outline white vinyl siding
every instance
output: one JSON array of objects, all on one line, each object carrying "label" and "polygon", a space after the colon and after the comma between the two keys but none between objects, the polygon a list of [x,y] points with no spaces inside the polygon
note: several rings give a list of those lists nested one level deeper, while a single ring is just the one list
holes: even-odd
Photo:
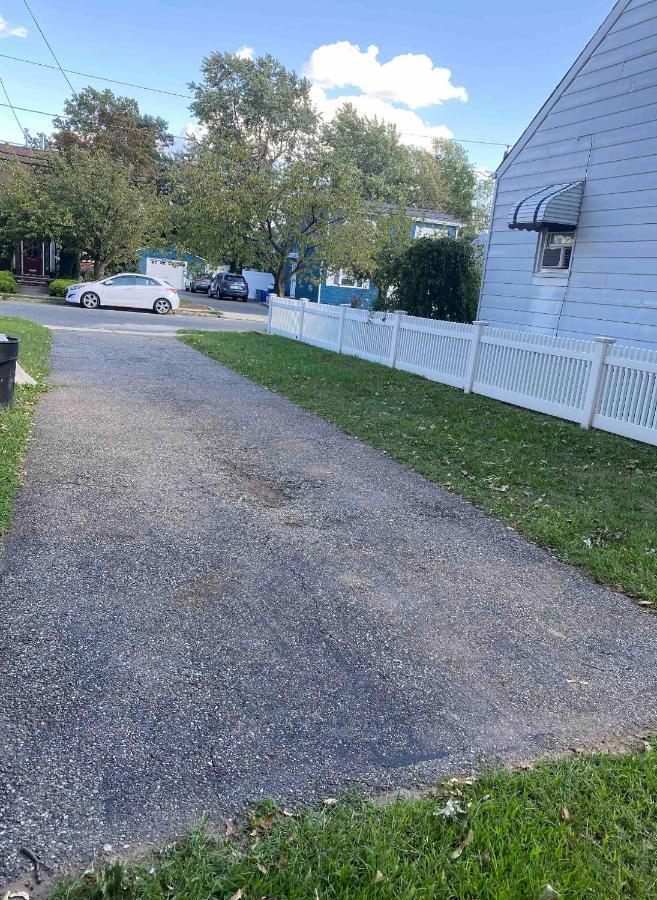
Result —
[{"label": "white vinyl siding", "polygon": [[[622,342],[657,348],[657,76],[657,0],[634,0],[628,3],[590,56],[548,109],[541,122],[502,168],[498,183],[479,317],[502,327],[516,327],[576,337],[611,336]],[[586,181],[570,271],[560,277],[539,272],[536,233],[509,230],[508,214],[523,198],[550,185],[582,180]]]}]

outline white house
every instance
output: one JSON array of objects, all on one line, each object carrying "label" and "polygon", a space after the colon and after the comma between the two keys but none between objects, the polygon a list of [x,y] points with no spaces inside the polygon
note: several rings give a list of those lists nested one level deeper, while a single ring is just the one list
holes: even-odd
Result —
[{"label": "white house", "polygon": [[494,209],[479,308],[479,318],[496,326],[574,337],[610,336],[620,343],[657,349],[657,0],[620,0],[497,170]]}]

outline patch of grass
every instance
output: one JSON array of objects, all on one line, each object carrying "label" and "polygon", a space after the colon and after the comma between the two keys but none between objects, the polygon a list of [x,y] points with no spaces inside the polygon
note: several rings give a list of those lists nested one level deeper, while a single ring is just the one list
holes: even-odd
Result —
[{"label": "patch of grass", "polygon": [[584,431],[577,425],[450,388],[404,372],[263,334],[188,332],[180,336],[187,344],[319,415],[463,497],[514,528],[526,538],[549,549],[563,561],[583,567],[595,580],[657,604],[657,448],[595,430]]},{"label": "patch of grass", "polygon": [[43,380],[47,374],[50,351],[50,332],[45,327],[20,318],[0,316],[0,331],[20,339],[19,360],[24,369],[38,381],[36,386],[16,386],[14,404],[7,408],[0,407],[0,533],[6,532],[10,524],[13,499],[21,483],[20,466],[31,427],[35,403],[40,392],[44,389]]},{"label": "patch of grass", "polygon": [[[119,863],[54,888],[53,900],[208,900],[212,898],[302,898],[328,900],[397,900],[401,898],[471,900],[534,898],[649,898],[657,894],[657,759],[651,750],[625,756],[588,755],[539,765],[532,771],[491,773],[472,784],[446,783],[428,797],[379,805],[358,798],[289,816],[263,805],[233,839],[209,838],[202,829],[143,863],[122,867]],[[450,805],[454,814],[450,818],[440,812]]]}]

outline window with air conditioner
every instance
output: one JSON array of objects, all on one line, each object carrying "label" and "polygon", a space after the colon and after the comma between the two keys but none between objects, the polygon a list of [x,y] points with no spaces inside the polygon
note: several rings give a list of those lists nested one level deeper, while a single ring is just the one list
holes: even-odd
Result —
[{"label": "window with air conditioner", "polygon": [[565,274],[569,272],[571,265],[575,239],[575,231],[558,231],[548,230],[542,233],[539,245],[539,250],[537,262],[537,272],[544,274]]}]

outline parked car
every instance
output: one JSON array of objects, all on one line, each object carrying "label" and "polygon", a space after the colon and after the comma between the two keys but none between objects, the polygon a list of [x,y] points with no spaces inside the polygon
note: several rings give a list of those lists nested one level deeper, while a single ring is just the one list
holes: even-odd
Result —
[{"label": "parked car", "polygon": [[229,273],[218,273],[213,280],[209,291],[209,295],[221,299],[234,299],[246,302],[248,299],[249,288],[246,279],[240,275]]},{"label": "parked car", "polygon": [[66,293],[66,302],[79,305],[89,309],[96,309],[101,306],[112,306],[142,309],[148,309],[158,314],[166,314],[179,307],[179,297],[176,289],[163,279],[131,273],[122,273],[99,281],[72,285]]},{"label": "parked car", "polygon": [[192,277],[190,284],[190,288],[191,292],[209,292],[210,286],[212,282],[211,276],[206,274],[201,274]]}]

